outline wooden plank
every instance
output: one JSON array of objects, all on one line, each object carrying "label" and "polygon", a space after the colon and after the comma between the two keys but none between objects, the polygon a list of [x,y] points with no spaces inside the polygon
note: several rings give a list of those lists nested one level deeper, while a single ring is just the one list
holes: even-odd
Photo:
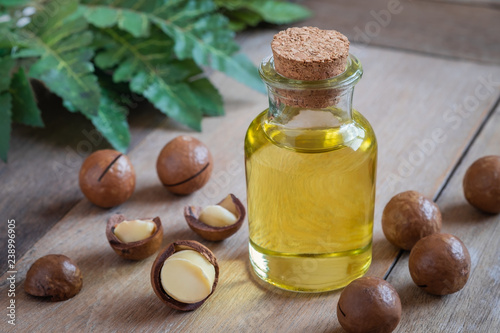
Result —
[{"label": "wooden plank", "polygon": [[408,270],[408,253],[402,256],[387,280],[396,288],[400,295],[403,308],[403,316],[397,331],[405,332],[496,332],[500,326],[500,215],[485,214],[478,211],[468,204],[463,196],[462,181],[466,170],[476,159],[488,155],[500,155],[500,133],[498,129],[500,125],[500,106],[495,113],[469,151],[437,202],[443,212],[443,232],[450,233],[460,238],[466,245],[471,255],[472,267],[468,283],[462,290],[454,294],[442,297],[427,294],[414,285]]},{"label": "wooden plank", "polygon": [[460,58],[500,64],[500,10],[482,7],[436,2],[403,0],[399,1],[375,0],[370,1],[358,0],[342,0],[338,1],[320,0],[311,0],[303,3],[314,11],[314,17],[300,24],[309,25],[342,31],[352,41],[356,41],[374,45],[408,50],[453,58]]},{"label": "wooden plank", "polygon": [[[222,90],[226,102],[227,114],[224,118],[209,118],[204,120],[204,133],[195,135],[211,148],[215,160],[214,173],[206,187],[191,196],[179,197],[168,194],[158,181],[154,162],[163,145],[177,135],[186,132],[176,129],[167,132],[162,128],[154,130],[128,154],[138,174],[136,191],[128,202],[116,208],[105,210],[93,206],[85,200],[81,201],[18,261],[18,292],[16,296],[19,320],[16,328],[25,331],[68,330],[133,331],[201,331],[226,330],[293,331],[339,331],[334,311],[339,292],[320,294],[299,294],[279,291],[256,280],[249,267],[247,249],[248,232],[246,228],[222,243],[205,242],[189,230],[182,216],[183,206],[190,204],[204,204],[216,202],[230,192],[245,200],[243,151],[242,146],[246,128],[250,122],[268,103],[265,97],[217,74],[214,79]],[[371,275],[383,276],[398,252],[383,238],[379,222],[381,209],[395,191],[413,188],[432,196],[438,189],[499,94],[498,87],[494,87],[460,126],[458,130],[449,129],[442,116],[453,103],[462,103],[464,96],[474,93],[478,76],[500,75],[500,69],[490,66],[425,57],[375,48],[354,48],[353,53],[358,54],[365,66],[366,74],[355,93],[355,104],[371,121],[378,136],[380,151],[379,186],[382,190],[378,192],[374,236],[374,261],[370,271]],[[135,263],[125,261],[116,256],[107,243],[104,231],[107,218],[116,211],[132,217],[160,215],[165,227],[164,245],[176,239],[192,239],[201,241],[213,250],[220,262],[221,270],[220,284],[215,294],[203,307],[192,313],[180,313],[168,309],[156,298],[150,287],[149,272],[154,258]],[[24,277],[29,266],[39,257],[49,253],[63,253],[77,261],[84,275],[84,286],[81,294],[64,303],[42,302],[25,294],[22,290]],[[387,184],[390,174],[398,174],[399,162],[415,149],[414,140],[430,137],[438,124],[443,126],[447,139],[441,144],[436,144],[432,156],[427,158],[427,164],[395,183]],[[269,32],[246,36],[243,49],[257,62],[269,53],[269,43],[274,32]],[[5,304],[6,275],[0,281],[0,304]],[[439,72],[439,85],[436,84],[435,72]]]},{"label": "wooden plank", "polygon": [[459,4],[475,6],[490,6],[496,8],[500,8],[500,0],[417,0],[420,1],[433,1],[447,3]]},{"label": "wooden plank", "polygon": [[[18,237],[23,240],[17,246],[18,256],[22,256],[36,241],[58,221],[83,197],[78,187],[78,171],[85,157],[93,151],[109,147],[105,140],[95,131],[91,123],[79,114],[71,113],[63,108],[59,98],[39,88],[39,103],[46,128],[35,128],[17,125],[13,127],[8,164],[0,162],[0,215],[6,219],[16,219],[23,227],[18,230]],[[147,104],[142,103],[130,111],[131,149],[146,136],[151,128],[166,118]],[[7,238],[6,225],[1,225],[0,230],[0,244],[5,244]],[[0,272],[5,272],[7,267],[6,261],[0,261]]]}]

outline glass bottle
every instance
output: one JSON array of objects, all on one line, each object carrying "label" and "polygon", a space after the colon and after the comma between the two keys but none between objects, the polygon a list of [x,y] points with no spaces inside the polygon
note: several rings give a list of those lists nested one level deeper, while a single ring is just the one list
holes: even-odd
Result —
[{"label": "glass bottle", "polygon": [[259,69],[261,77],[267,85],[269,97],[269,108],[258,115],[250,125],[245,140],[245,151],[248,209],[250,262],[256,274],[262,279],[280,288],[305,292],[319,292],[341,288],[367,271],[371,263],[377,151],[377,142],[371,126],[361,114],[352,108],[352,98],[355,85],[362,76],[362,65],[353,55],[349,55],[345,71],[332,78],[316,81],[301,81],[287,78],[276,72],[272,56],[263,60]]}]

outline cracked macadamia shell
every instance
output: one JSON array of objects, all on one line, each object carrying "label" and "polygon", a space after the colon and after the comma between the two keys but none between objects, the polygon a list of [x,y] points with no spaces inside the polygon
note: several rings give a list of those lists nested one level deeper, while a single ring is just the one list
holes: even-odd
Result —
[{"label": "cracked macadamia shell", "polygon": [[389,242],[396,246],[405,250],[411,250],[417,241],[424,237],[434,233],[440,232],[442,223],[442,217],[439,208],[435,203],[416,191],[407,191],[395,195],[388,203],[384,209],[382,219],[382,226],[384,234]]},{"label": "cracked macadamia shell", "polygon": [[50,254],[36,260],[32,265],[28,271],[25,279],[24,288],[27,293],[34,296],[46,297],[53,301],[63,301],[73,297],[79,293],[82,287],[83,281],[82,274],[79,268],[71,259],[64,255],[56,254]]},{"label": "cracked macadamia shell", "polygon": [[195,138],[190,136],[183,135],[175,138],[166,144],[160,153],[158,157],[156,166],[158,175],[160,180],[169,191],[176,194],[185,195],[195,192],[204,186],[208,181],[212,172],[213,164],[212,156],[207,146]]},{"label": "cracked macadamia shell", "polygon": [[397,292],[389,283],[382,279],[374,277],[362,277],[351,282],[342,292],[337,305],[337,317],[342,327],[349,333],[383,333],[392,332],[397,326],[401,318],[402,311],[400,298]]},{"label": "cracked macadamia shell", "polygon": [[500,213],[500,156],[485,156],[475,161],[468,169],[463,180],[463,188],[465,197],[471,205],[482,211],[495,214]]},{"label": "cracked macadamia shell", "polygon": [[114,230],[117,225],[123,221],[127,220],[125,216],[121,214],[116,214],[111,216],[107,223],[106,230],[106,234],[109,244],[118,255],[126,259],[133,260],[142,260],[154,254],[160,248],[163,238],[163,229],[161,221],[159,217],[152,218],[142,218],[138,220],[149,220],[155,222],[155,230],[151,236],[142,240],[128,243],[124,243],[115,235]]},{"label": "cracked macadamia shell", "polygon": [[203,238],[210,241],[221,241],[233,235],[240,229],[243,224],[246,212],[244,207],[240,200],[230,193],[227,197],[217,204],[223,207],[236,216],[237,220],[234,224],[222,227],[213,227],[202,222],[198,219],[203,208],[196,206],[187,206],[184,210],[184,215],[187,223],[191,229]]},{"label": "cracked macadamia shell", "polygon": [[462,289],[465,285],[469,277],[471,266],[471,260],[470,255],[466,247],[460,239],[450,234],[434,234],[421,239],[413,248],[409,257],[409,268],[410,274],[415,284],[427,292],[436,295],[445,295],[454,293]]},{"label": "cracked macadamia shell", "polygon": [[132,195],[135,188],[136,177],[134,169],[130,161],[126,155],[114,150],[107,149],[97,151],[91,154],[84,162],[81,167],[79,175],[79,184],[82,192],[89,201],[96,205],[104,208],[108,208],[116,206],[126,201]]},{"label": "cracked macadamia shell", "polygon": [[[160,300],[170,307],[177,310],[184,311],[191,311],[200,307],[214,292],[218,283],[219,273],[219,266],[215,255],[205,246],[198,242],[190,240],[179,240],[170,244],[159,253],[153,264],[150,277],[153,290]],[[162,285],[160,276],[163,265],[166,260],[175,253],[184,250],[193,250],[198,252],[214,266],[215,272],[215,276],[211,292],[204,300],[194,303],[184,303],[177,300],[168,295],[163,288]]]}]

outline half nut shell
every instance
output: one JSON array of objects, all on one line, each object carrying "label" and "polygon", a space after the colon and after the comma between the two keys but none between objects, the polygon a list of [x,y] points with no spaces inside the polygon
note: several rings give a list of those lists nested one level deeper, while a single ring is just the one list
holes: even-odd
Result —
[{"label": "half nut shell", "polygon": [[71,298],[78,294],[82,288],[83,280],[82,274],[79,268],[74,261],[64,255],[58,254],[50,254],[40,258],[33,263],[27,272],[24,287],[25,291],[30,295],[42,297],[46,297],[52,301],[63,301]]},{"label": "half nut shell", "polygon": [[[184,311],[191,311],[200,307],[214,292],[218,282],[219,272],[219,267],[215,255],[206,247],[200,243],[190,240],[180,240],[172,243],[159,253],[153,264],[151,271],[151,283],[154,291],[158,298],[170,307],[177,310]],[[215,277],[211,293],[204,299],[196,303],[184,303],[176,300],[167,294],[162,287],[160,276],[163,265],[166,260],[175,253],[184,250],[192,250],[196,251],[205,257],[215,268]]]},{"label": "half nut shell", "polygon": [[228,210],[236,216],[237,220],[234,224],[222,227],[216,227],[208,225],[200,221],[199,218],[201,212],[203,208],[196,206],[186,206],[184,210],[184,216],[190,228],[204,239],[211,241],[221,241],[231,236],[239,230],[243,224],[246,212],[244,207],[240,200],[231,193],[227,197],[217,204]]},{"label": "half nut shell", "polygon": [[115,227],[120,223],[126,220],[125,216],[121,214],[115,214],[109,218],[106,228],[106,235],[110,245],[117,254],[126,259],[133,260],[142,260],[152,255],[160,248],[163,237],[163,230],[160,218],[158,217],[152,218],[141,218],[141,220],[150,220],[154,222],[156,226],[154,233],[149,237],[139,241],[127,243],[123,242],[117,238],[114,232]]}]

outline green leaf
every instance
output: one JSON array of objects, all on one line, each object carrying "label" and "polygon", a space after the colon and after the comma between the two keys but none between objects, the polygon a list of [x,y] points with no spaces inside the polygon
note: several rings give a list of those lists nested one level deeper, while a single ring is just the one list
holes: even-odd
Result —
[{"label": "green leaf", "polygon": [[[116,29],[104,29],[96,36],[105,46],[95,58],[101,60],[96,62],[97,66],[106,64],[105,69],[112,63],[106,60],[112,51],[115,55],[118,66],[113,74],[113,82],[129,82],[131,91],[144,96],[159,110],[175,120],[196,130],[200,130],[203,111],[187,82],[189,78],[202,72],[200,68],[191,60],[176,60],[173,51],[174,43],[155,27],[148,38],[138,39],[127,33]],[[101,53],[105,55],[100,57]]]},{"label": "green leaf", "polygon": [[237,29],[248,26],[254,26],[261,21],[276,24],[286,24],[305,19],[311,16],[312,12],[303,6],[285,1],[271,0],[215,0],[216,5],[220,8],[223,13],[230,18],[232,26]]},{"label": "green leaf", "polygon": [[212,116],[217,116],[224,115],[223,101],[221,96],[216,88],[212,84],[208,79],[204,78],[188,83],[198,103],[201,107],[205,115]]},{"label": "green leaf", "polygon": [[10,86],[10,90],[12,97],[12,120],[16,122],[31,126],[42,127],[44,126],[41,116],[41,112],[38,107],[35,98],[29,79],[27,78],[23,68],[22,67],[13,75]]},{"label": "green leaf", "polygon": [[118,21],[118,25],[121,29],[126,31],[130,33],[135,37],[142,37],[149,36],[150,26],[149,21],[146,15],[137,13],[130,11],[123,11],[121,16],[119,16]]},{"label": "green leaf", "polygon": [[20,7],[25,5],[29,3],[32,0],[0,0],[0,5],[8,7],[11,7],[15,6]]},{"label": "green leaf", "polygon": [[238,48],[233,39],[233,34],[229,28],[227,19],[219,14],[215,14],[198,19],[194,22],[178,22],[155,16],[151,20],[167,34],[173,38],[176,43],[174,49],[178,57],[181,59],[192,57],[197,64],[203,66],[209,66],[224,73],[242,83],[264,94],[265,90],[257,70],[248,58],[242,54],[232,55]]},{"label": "green leaf", "polygon": [[237,32],[243,30],[247,27],[247,24],[244,22],[236,20],[232,20],[232,18],[229,23],[229,28],[234,31]]},{"label": "green leaf", "polygon": [[114,148],[124,153],[129,145],[130,141],[130,136],[129,127],[127,121],[127,109],[119,104],[118,105],[119,97],[112,92],[103,89],[102,91],[99,110],[97,115],[89,117],[93,124]]},{"label": "green leaf", "polygon": [[308,18],[312,15],[311,11],[302,6],[284,1],[253,1],[255,2],[250,2],[248,8],[253,10],[261,15],[266,22],[277,24],[286,24],[301,20]]},{"label": "green leaf", "polygon": [[10,73],[15,64],[15,60],[8,57],[0,58],[0,73],[4,73],[0,77],[0,159],[6,162],[8,153],[11,129],[11,120],[12,116],[11,111],[11,96],[8,91],[11,79]]},{"label": "green leaf", "polygon": [[143,13],[137,12],[135,10],[119,9],[103,6],[98,6],[89,4],[81,7],[84,11],[84,15],[88,22],[100,28],[109,28],[114,26],[117,24],[121,29],[130,33],[135,37],[144,37],[149,35],[150,25],[147,15]]},{"label": "green leaf", "polygon": [[[130,142],[130,136],[129,127],[127,121],[127,109],[120,104],[122,100],[121,96],[116,92],[112,90],[112,87],[109,83],[99,80],[102,85],[101,90],[101,96],[99,108],[97,114],[93,115],[85,115],[95,127],[106,139],[113,147],[113,148],[122,152],[125,152]],[[71,110],[76,108],[68,101],[66,107]]]},{"label": "green leaf", "polygon": [[0,94],[0,159],[7,163],[7,157],[9,146],[10,137],[11,129],[11,95],[5,92]]},{"label": "green leaf", "polygon": [[201,131],[201,122],[203,114],[200,107],[195,102],[197,101],[188,85],[184,83],[168,84],[164,80],[157,76],[146,78],[142,72],[134,77],[131,83],[131,87],[132,91],[143,95],[157,108],[172,118],[184,124],[197,131]]},{"label": "green leaf", "polygon": [[9,89],[11,78],[11,77],[10,73],[15,64],[15,60],[6,56],[7,57],[0,58],[0,73],[2,73],[2,75],[0,75],[0,93],[5,91]]},{"label": "green leaf", "polygon": [[[85,12],[85,16],[93,25],[106,24],[100,19],[95,19],[92,15],[97,9],[115,10],[113,17],[127,12],[139,22],[138,14],[145,16],[149,22],[157,26],[175,41],[174,50],[176,55],[180,60],[192,59],[200,66],[209,66],[224,73],[248,86],[261,92],[265,92],[264,86],[256,69],[249,59],[242,55],[234,56],[239,47],[234,40],[234,33],[229,27],[229,20],[216,12],[217,8],[212,0],[184,0],[149,2],[138,2],[127,0],[105,0],[96,5],[93,1],[85,0],[81,6]],[[110,54],[101,57],[98,61],[103,65],[113,65],[118,62],[112,62]],[[118,24],[120,28],[132,33],[131,28]],[[129,25],[137,29],[139,23]],[[127,66],[133,67],[134,63],[128,63]]]},{"label": "green leaf", "polygon": [[45,6],[32,17],[32,22],[24,29],[14,32],[10,39],[21,49],[14,54],[15,57],[40,57],[30,68],[29,76],[43,81],[48,88],[63,99],[63,104],[73,111],[77,110],[88,116],[97,114],[100,103],[100,91],[96,76],[93,74],[94,68],[91,60],[94,54],[90,46],[93,36],[91,31],[86,31],[88,23],[79,15],[77,0],[65,1],[64,6],[60,5],[55,7]]},{"label": "green leaf", "polygon": [[243,25],[243,27],[249,26],[253,26],[257,25],[261,20],[262,22],[262,16],[259,14],[252,11],[243,9],[244,10],[237,10],[227,13],[228,18],[229,18],[231,23],[233,24],[238,23],[242,25]]}]

